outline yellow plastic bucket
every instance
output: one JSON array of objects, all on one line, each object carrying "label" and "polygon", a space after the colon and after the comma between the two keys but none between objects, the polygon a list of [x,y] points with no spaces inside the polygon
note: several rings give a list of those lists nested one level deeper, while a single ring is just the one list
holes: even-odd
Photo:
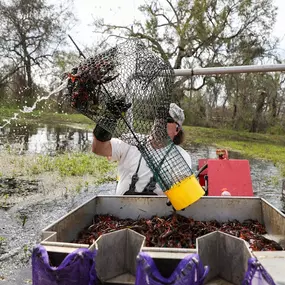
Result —
[{"label": "yellow plastic bucket", "polygon": [[170,188],[170,189],[164,192],[170,201],[172,205],[176,210],[180,210],[185,208],[192,204],[198,200],[203,196],[204,196],[205,192],[199,183],[194,174],[175,184]]}]

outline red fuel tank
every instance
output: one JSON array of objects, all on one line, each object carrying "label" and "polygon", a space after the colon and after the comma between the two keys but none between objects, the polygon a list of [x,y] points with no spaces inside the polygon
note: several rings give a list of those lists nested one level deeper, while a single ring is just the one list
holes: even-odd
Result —
[{"label": "red fuel tank", "polygon": [[201,172],[198,178],[201,185],[205,187],[206,192],[208,196],[253,196],[252,182],[250,172],[250,166],[248,160],[238,159],[229,159],[227,151],[218,149],[216,152],[218,157],[217,159],[201,159],[197,162],[200,170],[205,164],[207,164],[207,168]]}]

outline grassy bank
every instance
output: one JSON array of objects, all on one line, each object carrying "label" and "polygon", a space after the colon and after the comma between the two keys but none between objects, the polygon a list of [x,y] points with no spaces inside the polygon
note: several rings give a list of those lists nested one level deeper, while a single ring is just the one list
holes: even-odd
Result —
[{"label": "grassy bank", "polygon": [[285,137],[280,135],[262,134],[220,129],[215,129],[195,127],[191,127],[185,126],[186,140],[186,144],[198,144],[215,146],[219,148],[224,148],[228,150],[238,151],[246,157],[250,157],[272,161],[273,163],[281,168],[282,174],[285,177],[285,154],[284,150],[285,144]]},{"label": "grassy bank", "polygon": [[[93,126],[94,122],[85,116],[78,113],[65,113],[49,112],[41,110],[35,110],[29,113],[23,113],[20,109],[14,108],[9,108],[9,109],[0,106],[0,126],[5,124],[4,123],[8,120],[14,117],[15,114],[17,114],[17,124],[27,124],[32,123],[37,124],[41,123],[42,124],[50,124],[51,121],[55,124],[79,124],[83,127],[88,127],[88,125]],[[13,119],[10,123],[16,123]]]},{"label": "grassy bank", "polygon": [[[90,186],[98,185],[116,180],[116,163],[109,163],[106,158],[95,156],[91,151],[86,153],[82,152],[75,152],[59,154],[55,156],[48,156],[36,154],[26,154],[20,155],[15,151],[6,149],[0,152],[0,207],[6,204],[12,204],[15,202],[14,191],[8,188],[8,191],[4,186],[6,178],[18,181],[16,194],[25,188],[21,181],[35,181],[38,186],[39,193],[44,193],[51,196],[55,195],[60,196],[64,195],[65,197],[70,194],[76,194]],[[1,181],[3,185],[4,188],[1,188]]]}]

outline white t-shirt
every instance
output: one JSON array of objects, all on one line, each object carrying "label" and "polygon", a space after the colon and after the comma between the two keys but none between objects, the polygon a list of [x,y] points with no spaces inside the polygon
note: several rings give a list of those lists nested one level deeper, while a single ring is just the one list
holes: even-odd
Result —
[{"label": "white t-shirt", "polygon": [[[118,184],[116,190],[116,195],[123,195],[129,188],[131,181],[132,176],[135,174],[138,167],[141,154],[137,147],[130,145],[119,139],[113,138],[111,141],[112,150],[112,154],[111,161],[119,161],[118,168]],[[153,177],[153,174],[142,156],[138,173],[139,178],[135,186],[136,188],[135,192],[142,192],[150,180],[151,177]],[[181,147],[176,145],[176,147],[186,162],[191,168],[191,158],[189,154]],[[156,183],[156,188],[154,192],[159,195],[164,195],[158,183]]]}]

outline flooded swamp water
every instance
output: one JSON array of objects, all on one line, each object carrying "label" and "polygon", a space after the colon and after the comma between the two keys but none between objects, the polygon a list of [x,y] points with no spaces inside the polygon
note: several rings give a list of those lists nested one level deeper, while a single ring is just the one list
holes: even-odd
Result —
[{"label": "flooded swamp water", "polygon": [[[43,126],[27,126],[23,128],[14,128],[10,126],[0,130],[0,285],[31,284],[31,270],[30,259],[32,247],[39,242],[41,230],[96,194],[113,194],[115,190],[115,182],[98,185],[87,184],[77,191],[67,192],[68,188],[89,177],[69,177],[61,179],[48,173],[44,173],[31,177],[22,175],[18,176],[13,166],[13,162],[27,156],[31,158],[37,155],[53,155],[70,151],[90,151],[92,140],[92,133],[73,127],[66,127],[42,125]],[[282,200],[282,179],[277,168],[271,163],[254,159],[250,159],[251,174],[254,191],[254,195],[264,198],[280,210],[284,210],[284,204]],[[212,147],[198,146],[186,146],[187,151],[191,154],[193,166],[196,170],[199,158],[216,158],[216,149]],[[229,153],[230,158],[243,158],[237,153]]]}]

